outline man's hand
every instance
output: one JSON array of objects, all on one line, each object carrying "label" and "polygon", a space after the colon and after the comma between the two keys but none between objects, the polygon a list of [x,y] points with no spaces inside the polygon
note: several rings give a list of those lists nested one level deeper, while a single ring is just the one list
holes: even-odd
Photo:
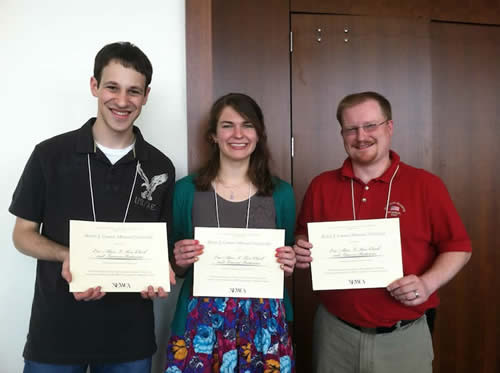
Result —
[{"label": "man's hand", "polygon": [[[155,293],[154,289],[152,285],[148,286],[147,290],[141,292],[141,297],[145,299],[154,299],[158,297],[161,298],[165,298],[167,297],[169,293],[164,291],[163,287],[158,287],[158,291],[156,292]],[[173,286],[176,283],[174,271],[173,271],[171,266],[169,263],[169,270],[170,282]]]},{"label": "man's hand", "polygon": [[296,255],[296,267],[304,269],[309,268],[312,261],[310,250],[313,246],[305,237],[303,238],[297,237],[297,241],[293,247]]},{"label": "man's hand", "polygon": [[421,278],[415,275],[409,275],[401,278],[391,283],[387,288],[393,298],[407,306],[415,306],[419,305],[423,303],[428,299],[431,294],[427,286]]},{"label": "man's hand", "polygon": [[280,263],[280,267],[284,272],[287,277],[293,274],[294,267],[296,263],[296,256],[294,250],[289,246],[284,246],[276,249],[276,254],[277,262]]},{"label": "man's hand", "polygon": [[176,242],[173,251],[176,265],[181,268],[185,269],[198,260],[198,256],[203,253],[203,245],[199,245],[199,241],[190,239],[184,239]]},{"label": "man's hand", "polygon": [[[83,301],[99,300],[107,294],[105,292],[101,292],[101,287],[99,286],[95,288],[90,288],[84,292],[73,292],[73,297],[78,301],[84,300]],[[61,276],[69,283],[71,282],[72,278],[69,265],[69,251],[64,254],[64,258],[62,266]]]}]

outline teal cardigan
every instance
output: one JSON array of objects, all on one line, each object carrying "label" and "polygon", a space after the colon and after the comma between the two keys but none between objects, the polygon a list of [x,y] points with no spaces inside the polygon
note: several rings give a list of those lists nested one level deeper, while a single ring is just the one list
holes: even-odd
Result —
[{"label": "teal cardigan", "polygon": [[[173,220],[171,233],[169,239],[170,255],[173,259],[173,251],[174,243],[183,239],[192,239],[194,236],[194,228],[192,222],[192,209],[195,190],[194,179],[194,175],[189,175],[179,180],[175,185],[173,201]],[[276,228],[281,229],[285,229],[285,244],[291,246],[294,241],[295,211],[295,199],[291,185],[278,178],[273,178],[274,185],[273,197],[276,215]],[[174,317],[171,325],[172,335],[180,336],[184,334],[188,311],[188,302],[193,284],[193,272],[192,265],[187,272],[179,296]],[[287,322],[293,320],[293,312],[290,301],[285,288],[284,301]]]}]

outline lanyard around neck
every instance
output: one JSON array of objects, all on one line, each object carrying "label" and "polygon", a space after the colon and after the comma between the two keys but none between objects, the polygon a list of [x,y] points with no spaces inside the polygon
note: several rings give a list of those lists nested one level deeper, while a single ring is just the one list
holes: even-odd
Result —
[{"label": "lanyard around neck", "polygon": [[[218,199],[217,195],[215,182],[214,181],[213,185],[215,201],[216,216],[217,222],[217,227],[220,228],[219,214],[218,205]],[[248,200],[246,218],[246,229],[248,229],[249,225],[250,202],[251,200],[251,184],[249,184],[249,189]]]},{"label": "lanyard around neck", "polygon": [[[393,180],[399,169],[399,165],[398,165],[390,180],[386,203],[385,216],[384,218],[387,218],[388,211],[390,198],[392,185]],[[354,191],[353,180],[351,177],[351,192],[352,202],[353,220],[356,220],[355,202],[354,199]]]},{"label": "lanyard around neck", "polygon": [[[91,155],[87,154],[88,162],[88,172],[91,198],[93,217],[95,223],[97,221],[96,217],[95,206],[93,189],[92,180],[91,166],[90,161],[90,156]],[[134,176],[134,180],[132,184],[131,190],[123,220],[123,222],[125,222],[127,217],[133,192],[136,182],[137,175],[140,165],[139,161],[137,161],[136,168]]]}]

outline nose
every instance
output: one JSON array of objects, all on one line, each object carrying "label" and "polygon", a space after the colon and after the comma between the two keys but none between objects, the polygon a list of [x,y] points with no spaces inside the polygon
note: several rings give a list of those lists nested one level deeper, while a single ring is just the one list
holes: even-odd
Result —
[{"label": "nose", "polygon": [[234,127],[233,136],[238,138],[242,137],[242,129],[240,125],[235,125]]},{"label": "nose", "polygon": [[115,100],[118,106],[123,107],[127,106],[127,93],[124,91],[122,91],[118,93]]},{"label": "nose", "polygon": [[356,132],[356,136],[357,140],[361,140],[364,139],[367,135],[363,127],[358,127]]}]

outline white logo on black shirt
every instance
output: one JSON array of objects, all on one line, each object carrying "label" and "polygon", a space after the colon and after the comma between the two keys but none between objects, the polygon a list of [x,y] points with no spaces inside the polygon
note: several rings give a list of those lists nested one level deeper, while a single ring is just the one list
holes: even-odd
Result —
[{"label": "white logo on black shirt", "polygon": [[146,187],[145,191],[141,192],[141,197],[146,200],[151,201],[152,199],[152,195],[158,186],[164,183],[168,180],[168,176],[166,173],[158,175],[152,177],[151,182],[142,169],[140,162],[137,169],[138,173],[144,182],[140,185]]}]

